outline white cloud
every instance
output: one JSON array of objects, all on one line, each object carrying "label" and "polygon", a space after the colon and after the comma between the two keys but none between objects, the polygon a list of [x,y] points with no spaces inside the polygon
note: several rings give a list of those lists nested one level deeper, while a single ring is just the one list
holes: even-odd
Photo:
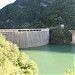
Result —
[{"label": "white cloud", "polygon": [[8,4],[12,3],[16,0],[0,0],[0,8],[2,8]]}]

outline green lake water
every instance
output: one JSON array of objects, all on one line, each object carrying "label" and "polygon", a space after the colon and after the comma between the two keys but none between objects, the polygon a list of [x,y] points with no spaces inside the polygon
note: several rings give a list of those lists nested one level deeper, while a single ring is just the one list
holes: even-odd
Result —
[{"label": "green lake water", "polygon": [[70,68],[70,69],[74,70],[74,60],[75,50],[75,46],[67,45],[57,45],[49,44],[48,45],[32,48],[20,49],[20,51],[22,51],[28,54],[31,59],[35,61],[38,65],[39,69],[39,75],[64,75],[66,69]]}]

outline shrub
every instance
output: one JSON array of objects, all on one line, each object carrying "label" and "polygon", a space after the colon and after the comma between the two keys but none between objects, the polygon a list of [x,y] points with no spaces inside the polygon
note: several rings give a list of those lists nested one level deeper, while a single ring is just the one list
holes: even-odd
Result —
[{"label": "shrub", "polygon": [[38,75],[38,68],[36,63],[29,59],[28,55],[23,52],[20,52],[19,49],[16,44],[14,44],[11,42],[6,40],[6,39],[0,32],[0,75]]},{"label": "shrub", "polygon": [[74,73],[75,72],[69,69],[67,69],[65,75],[75,75]]}]

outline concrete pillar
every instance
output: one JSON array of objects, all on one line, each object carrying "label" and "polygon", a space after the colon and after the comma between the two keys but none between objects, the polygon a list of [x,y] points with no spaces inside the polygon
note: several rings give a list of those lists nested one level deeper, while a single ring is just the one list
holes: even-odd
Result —
[{"label": "concrete pillar", "polygon": [[75,31],[73,30],[69,30],[72,34],[72,42],[70,43],[75,44]]}]

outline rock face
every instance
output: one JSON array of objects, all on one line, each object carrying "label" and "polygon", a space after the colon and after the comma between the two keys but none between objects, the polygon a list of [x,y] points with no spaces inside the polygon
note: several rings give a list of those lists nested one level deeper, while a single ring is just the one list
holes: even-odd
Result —
[{"label": "rock face", "polygon": [[12,42],[17,44],[20,48],[34,47],[45,45],[49,43],[49,29],[48,28],[46,29],[4,29],[0,30],[1,33],[2,31],[3,35],[5,35],[7,40],[12,41]]}]

